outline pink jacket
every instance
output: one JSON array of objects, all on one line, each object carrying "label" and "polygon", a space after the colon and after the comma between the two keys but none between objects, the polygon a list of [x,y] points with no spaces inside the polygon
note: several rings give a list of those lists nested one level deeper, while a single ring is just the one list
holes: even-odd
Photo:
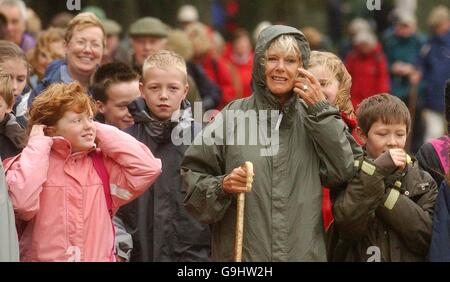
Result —
[{"label": "pink jacket", "polygon": [[[25,224],[20,240],[21,261],[116,261],[113,253],[114,237],[111,220],[107,207],[102,182],[95,169],[88,151],[71,154],[70,142],[61,137],[38,136],[30,138],[28,144],[20,155],[5,162],[6,178],[9,188],[9,192],[17,218]],[[109,174],[114,213],[121,206],[131,201],[140,195],[154,182],[161,172],[161,161],[155,158],[148,148],[133,137],[111,126],[96,123],[98,149],[103,153],[105,166]]]}]

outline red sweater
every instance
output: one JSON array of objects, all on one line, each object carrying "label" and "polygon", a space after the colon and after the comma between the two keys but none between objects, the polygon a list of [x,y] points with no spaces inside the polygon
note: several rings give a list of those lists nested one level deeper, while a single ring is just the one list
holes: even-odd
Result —
[{"label": "red sweater", "polygon": [[390,91],[389,72],[386,57],[379,42],[376,47],[370,54],[362,54],[357,49],[353,48],[347,56],[345,62],[346,67],[352,77],[352,86],[351,91],[352,103],[355,109],[357,109],[357,107],[362,100],[373,95],[385,92],[386,93]]}]

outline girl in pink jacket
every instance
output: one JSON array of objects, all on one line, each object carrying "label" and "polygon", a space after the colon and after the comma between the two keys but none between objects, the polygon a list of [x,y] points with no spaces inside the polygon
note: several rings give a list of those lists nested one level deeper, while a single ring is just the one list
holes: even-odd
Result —
[{"label": "girl in pink jacket", "polygon": [[161,172],[161,161],[155,158],[148,148],[131,136],[113,127],[94,122],[95,105],[78,82],[67,84],[54,84],[36,98],[30,110],[29,126],[30,130],[28,144],[20,155],[5,162],[6,176],[10,194],[16,216],[20,222],[20,251],[21,261],[115,261],[114,250],[114,234],[111,217],[119,207],[133,200],[151,186]]}]

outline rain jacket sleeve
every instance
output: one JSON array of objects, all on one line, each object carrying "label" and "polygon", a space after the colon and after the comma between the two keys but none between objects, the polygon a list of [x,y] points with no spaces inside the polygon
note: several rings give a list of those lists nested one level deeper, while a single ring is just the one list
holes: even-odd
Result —
[{"label": "rain jacket sleeve", "polygon": [[[322,101],[308,108],[308,114],[304,121],[309,135],[312,139],[315,147],[320,157],[321,163],[320,170],[321,180],[323,185],[332,189],[337,187],[341,187],[350,180],[354,173],[354,157],[349,139],[354,139],[350,135],[346,126],[340,117],[338,109],[329,105],[328,102]],[[354,147],[355,155],[362,154],[358,146]]]},{"label": "rain jacket sleeve", "polygon": [[160,159],[155,158],[149,148],[129,135],[112,126],[96,123],[97,133],[96,132],[98,146],[101,150],[105,157],[105,163],[110,179],[111,194],[113,201],[113,210],[116,211],[121,206],[131,201],[140,195],[155,182],[157,178],[161,173],[161,163]]},{"label": "rain jacket sleeve", "polygon": [[[185,206],[189,213],[202,223],[211,224],[221,220],[231,203],[231,194],[225,193],[222,189],[222,182],[225,175],[223,152],[223,146],[214,145],[208,146],[204,144],[202,145],[191,145],[187,150],[181,166],[181,172],[184,184],[187,190],[187,194],[184,200]],[[196,138],[202,138],[202,134],[198,134]]]},{"label": "rain jacket sleeve", "polygon": [[35,136],[30,138],[27,145],[24,149],[21,154],[11,159],[5,161],[6,180],[9,187],[9,194],[14,207],[15,212],[19,219],[26,221],[31,220],[39,210],[39,201],[43,183],[47,181],[50,153],[53,142],[52,137],[42,136]]},{"label": "rain jacket sleeve", "polygon": [[19,262],[19,248],[18,239],[15,222],[14,214],[12,205],[8,195],[8,188],[5,181],[4,177],[4,173],[2,164],[0,162],[0,262]]},{"label": "rain jacket sleeve", "polygon": [[[436,183],[430,177],[426,183],[422,181],[414,184],[421,186],[419,190],[421,194],[417,194],[412,197],[400,194],[394,206],[391,210],[387,209],[384,205],[380,205],[376,211],[376,215],[386,224],[399,235],[408,249],[417,254],[423,257],[427,255],[430,245],[432,229],[432,221],[438,190]],[[382,202],[385,202],[392,189],[388,188]]]},{"label": "rain jacket sleeve", "polygon": [[355,162],[358,168],[357,174],[349,183],[344,191],[339,194],[333,206],[333,213],[336,226],[341,236],[346,240],[357,241],[366,235],[370,222],[375,218],[375,212],[377,208],[382,202],[385,192],[385,179],[390,173],[394,172],[396,168],[388,153],[385,153],[374,162],[366,158],[361,158]]}]

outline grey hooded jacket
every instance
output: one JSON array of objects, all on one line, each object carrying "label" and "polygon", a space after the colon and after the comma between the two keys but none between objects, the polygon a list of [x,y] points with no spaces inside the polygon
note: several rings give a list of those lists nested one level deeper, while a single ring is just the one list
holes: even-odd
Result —
[{"label": "grey hooded jacket", "polygon": [[19,262],[19,249],[17,233],[15,223],[15,219],[13,209],[11,202],[9,198],[7,186],[5,180],[3,167],[0,159],[0,262]]}]

